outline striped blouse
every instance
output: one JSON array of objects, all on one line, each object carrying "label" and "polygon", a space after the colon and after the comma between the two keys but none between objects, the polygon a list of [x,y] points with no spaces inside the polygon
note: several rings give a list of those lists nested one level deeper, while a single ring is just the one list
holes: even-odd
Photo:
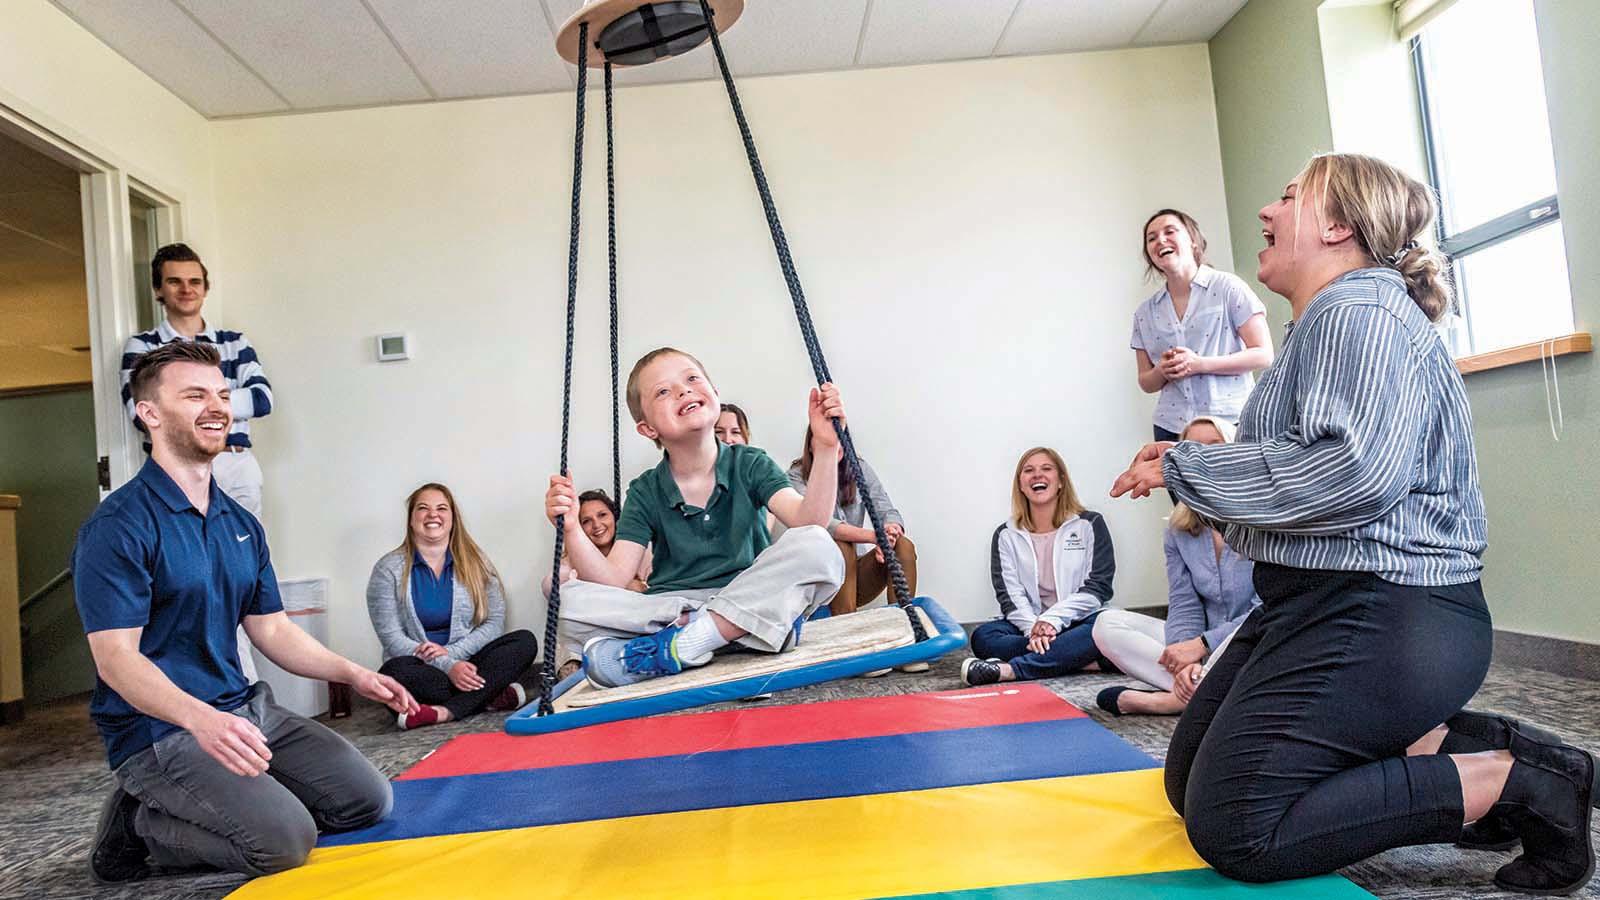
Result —
[{"label": "striped blouse", "polygon": [[1464,383],[1431,323],[1410,298],[1397,270],[1371,267],[1346,273],[1321,291],[1290,330],[1278,361],[1264,374],[1241,412],[1237,444],[1209,446],[1184,441],[1165,454],[1163,472],[1168,490],[1202,515],[1226,524],[1227,543],[1253,560],[1298,568],[1372,572],[1394,583],[1433,586],[1470,582],[1480,575],[1487,530]]}]

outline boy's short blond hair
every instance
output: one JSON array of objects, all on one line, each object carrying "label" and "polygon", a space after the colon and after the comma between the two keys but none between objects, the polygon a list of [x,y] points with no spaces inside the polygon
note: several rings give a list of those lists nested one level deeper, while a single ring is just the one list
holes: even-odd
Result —
[{"label": "boy's short blond hair", "polygon": [[636,423],[642,423],[644,419],[643,410],[638,381],[643,369],[651,363],[660,358],[671,355],[681,356],[693,363],[706,378],[709,383],[711,380],[705,366],[692,354],[670,347],[662,347],[651,351],[640,358],[633,366],[627,380],[625,390],[626,403],[630,413]]}]

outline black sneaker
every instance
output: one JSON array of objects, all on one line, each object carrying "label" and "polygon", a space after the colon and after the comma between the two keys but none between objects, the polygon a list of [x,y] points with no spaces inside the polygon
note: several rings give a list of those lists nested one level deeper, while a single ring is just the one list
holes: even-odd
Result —
[{"label": "black sneaker", "polygon": [[108,884],[139,880],[151,874],[147,844],[135,831],[134,816],[139,806],[139,801],[118,786],[107,801],[100,817],[90,859],[91,874],[98,883]]},{"label": "black sneaker", "polygon": [[961,671],[961,678],[964,683],[971,686],[977,686],[995,684],[1001,681],[1001,661],[997,659],[986,659],[970,658],[962,662]]},{"label": "black sneaker", "polygon": [[1500,889],[1539,895],[1567,895],[1583,887],[1593,875],[1595,863],[1590,827],[1596,761],[1589,753],[1558,743],[1541,743],[1512,728],[1509,750],[1515,759],[1500,799],[1490,810],[1502,816],[1520,833],[1524,853],[1497,871],[1494,881]]}]

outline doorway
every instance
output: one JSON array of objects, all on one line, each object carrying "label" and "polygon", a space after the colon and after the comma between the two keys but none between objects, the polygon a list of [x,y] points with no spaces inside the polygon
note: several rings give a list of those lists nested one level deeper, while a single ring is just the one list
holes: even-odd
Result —
[{"label": "doorway", "polygon": [[0,133],[0,492],[21,498],[15,517],[23,693],[29,705],[92,689],[94,673],[66,572],[76,531],[98,503],[95,396],[80,173],[9,136]]}]

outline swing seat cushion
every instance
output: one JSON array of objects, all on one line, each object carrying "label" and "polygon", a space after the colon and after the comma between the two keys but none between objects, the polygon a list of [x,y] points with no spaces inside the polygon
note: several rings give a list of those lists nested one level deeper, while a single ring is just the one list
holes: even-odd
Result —
[{"label": "swing seat cushion", "polygon": [[906,614],[898,607],[882,607],[807,623],[801,641],[794,649],[780,654],[753,652],[721,653],[708,665],[629,686],[600,689],[576,677],[561,685],[567,689],[556,699],[554,715],[539,717],[534,703],[506,720],[507,733],[536,734],[678,710],[859,675],[877,669],[928,661],[967,645],[964,629],[931,598],[918,598],[913,602],[929,639],[916,643]]}]

